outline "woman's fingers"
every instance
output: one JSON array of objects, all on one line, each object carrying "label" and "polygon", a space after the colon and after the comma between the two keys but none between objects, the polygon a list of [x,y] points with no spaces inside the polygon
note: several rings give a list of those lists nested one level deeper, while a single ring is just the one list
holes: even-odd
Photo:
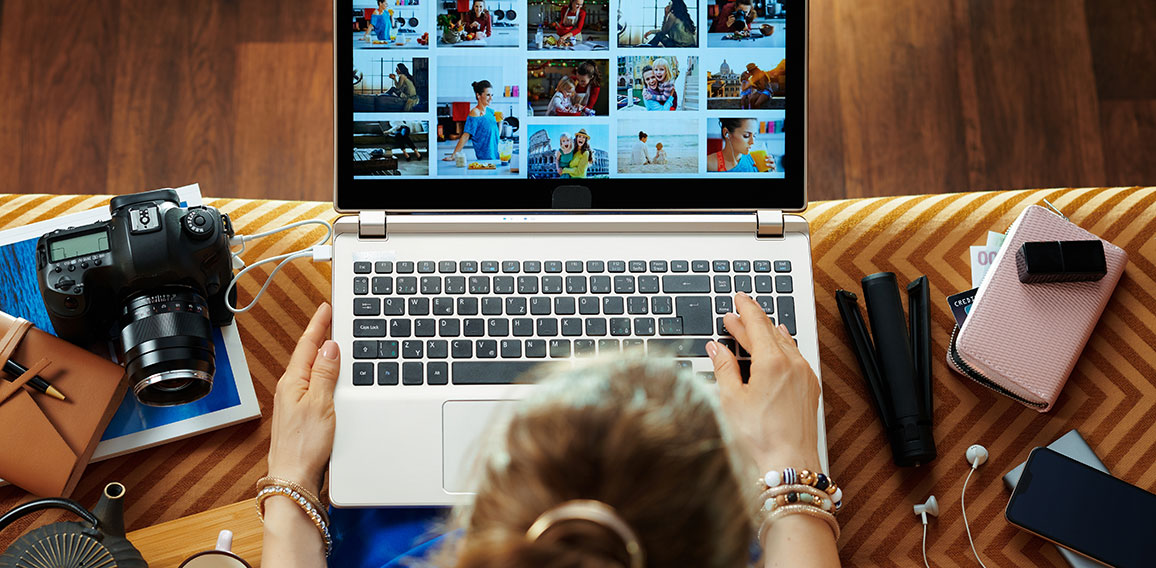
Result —
[{"label": "woman's fingers", "polygon": [[742,320],[744,329],[749,339],[749,345],[746,346],[747,350],[753,353],[758,349],[766,348],[777,349],[778,345],[772,333],[775,333],[763,309],[755,300],[745,293],[738,293],[735,298],[735,308]]},{"label": "woman's fingers", "polygon": [[331,306],[327,303],[323,302],[317,309],[297,343],[283,378],[292,378],[304,381],[308,379],[311,367],[314,360],[327,337],[331,322]]},{"label": "woman's fingers", "polygon": [[309,385],[308,389],[310,394],[316,396],[323,401],[331,401],[338,377],[340,365],[340,351],[337,343],[332,340],[327,340],[316,354],[309,377]]},{"label": "woman's fingers", "polygon": [[741,387],[742,383],[741,373],[738,366],[738,361],[732,352],[724,345],[716,341],[712,341],[706,345],[706,350],[712,361],[714,368],[715,381],[724,389],[729,389]]}]

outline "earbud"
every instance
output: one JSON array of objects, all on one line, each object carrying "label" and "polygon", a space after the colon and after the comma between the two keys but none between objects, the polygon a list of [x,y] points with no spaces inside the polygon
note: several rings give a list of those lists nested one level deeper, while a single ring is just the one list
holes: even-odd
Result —
[{"label": "earbud", "polygon": [[972,466],[973,470],[984,464],[987,460],[989,456],[988,450],[983,446],[978,444],[974,444],[967,449],[965,455],[967,460]]},{"label": "earbud", "polygon": [[927,523],[927,515],[929,514],[938,518],[939,512],[939,508],[938,503],[934,495],[928,497],[925,503],[913,505],[914,514],[920,515],[923,523],[925,526]]}]

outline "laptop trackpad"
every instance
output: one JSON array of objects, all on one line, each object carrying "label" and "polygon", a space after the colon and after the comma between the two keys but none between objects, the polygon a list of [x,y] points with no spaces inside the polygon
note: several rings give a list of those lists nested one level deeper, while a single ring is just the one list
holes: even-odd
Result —
[{"label": "laptop trackpad", "polygon": [[488,434],[491,421],[496,417],[512,411],[517,401],[446,401],[443,406],[443,488],[450,493],[473,492],[476,488],[477,475],[472,474],[480,469],[477,463],[477,450],[483,435]]}]

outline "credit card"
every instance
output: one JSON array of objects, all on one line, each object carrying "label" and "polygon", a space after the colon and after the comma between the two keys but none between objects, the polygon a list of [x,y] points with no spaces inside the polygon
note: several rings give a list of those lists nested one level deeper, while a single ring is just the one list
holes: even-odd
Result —
[{"label": "credit card", "polygon": [[947,299],[953,315],[956,321],[957,325],[962,326],[968,315],[973,304],[973,300],[979,288],[973,288],[973,289],[955,294],[948,297]]}]

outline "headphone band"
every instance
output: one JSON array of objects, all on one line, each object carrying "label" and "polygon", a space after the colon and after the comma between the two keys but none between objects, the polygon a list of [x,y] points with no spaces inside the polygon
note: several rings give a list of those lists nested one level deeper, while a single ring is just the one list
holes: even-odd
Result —
[{"label": "headphone band", "polygon": [[526,532],[526,538],[533,543],[554,526],[570,520],[584,520],[604,527],[615,533],[623,542],[630,559],[630,568],[643,568],[645,564],[645,554],[635,532],[630,527],[617,513],[615,509],[606,503],[595,500],[571,500],[562,503],[546,511],[539,516]]}]

